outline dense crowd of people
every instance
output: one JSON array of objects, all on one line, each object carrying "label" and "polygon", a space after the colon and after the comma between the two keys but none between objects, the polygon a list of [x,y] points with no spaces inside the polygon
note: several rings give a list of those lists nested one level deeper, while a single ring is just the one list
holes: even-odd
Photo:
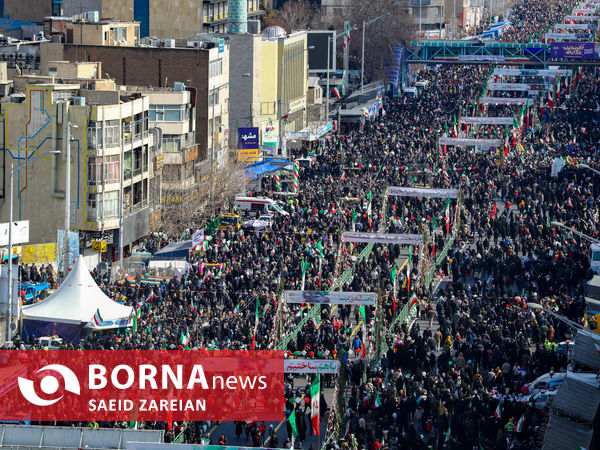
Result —
[{"label": "dense crowd of people", "polygon": [[[597,200],[600,192],[594,173],[576,166],[580,161],[596,167],[598,147],[598,78],[595,69],[578,70],[558,83],[563,94],[533,96],[516,134],[499,125],[464,126],[454,120],[463,116],[519,117],[522,105],[481,105],[477,102],[492,71],[486,66],[439,66],[423,69],[417,77],[430,83],[418,98],[385,98],[380,115],[347,135],[331,135],[322,142],[311,165],[300,169],[299,194],[283,198],[288,215],[275,215],[270,229],[218,229],[206,249],[191,255],[188,273],[156,284],[113,281],[94,273],[98,285],[108,296],[134,304],[155,294],[142,308],[136,331],[88,337],[79,344],[83,349],[184,349],[180,337],[189,331],[191,349],[249,348],[253,338],[256,302],[261,315],[256,335],[256,349],[272,349],[309,309],[307,305],[282,305],[281,290],[328,290],[342,271],[352,267],[363,246],[341,242],[341,233],[348,230],[421,234],[426,230],[432,236],[422,255],[413,250],[411,272],[401,271],[395,284],[389,275],[408,249],[397,245],[375,246],[370,258],[356,264],[354,277],[343,290],[380,292],[381,318],[390,347],[367,371],[359,350],[366,341],[373,350],[375,307],[366,307],[367,335],[356,325],[362,320],[356,307],[323,308],[318,325],[309,321],[287,347],[287,357],[341,358],[350,397],[341,411],[344,426],[330,448],[441,448],[534,449],[545,414],[529,391],[529,384],[541,374],[567,369],[566,352],[558,352],[558,344],[572,337],[572,330],[543,312],[527,309],[526,303],[533,300],[577,322],[584,313],[583,282],[590,277],[589,245],[551,223],[558,221],[596,238],[600,232]],[[510,18],[513,25],[502,38],[523,42],[543,36],[549,24],[561,21],[576,1],[525,0],[513,7]],[[461,189],[462,203],[450,202],[462,221],[446,225],[446,200],[385,196],[386,186],[422,186]],[[454,231],[456,243],[439,267],[448,282],[435,293],[419,283],[418,262],[426,254],[436,256]],[[411,295],[405,286],[413,285],[421,317],[429,319],[430,327],[388,327]],[[499,153],[437,144],[438,136],[497,138],[506,142]],[[238,423],[235,430],[254,444],[291,446],[291,426],[287,442],[274,433]],[[301,440],[310,428],[310,408],[295,413]],[[201,442],[204,432],[197,423],[185,428],[186,442]],[[549,175],[555,158],[568,161],[556,178]],[[306,393],[291,378],[286,393],[293,397]],[[24,279],[41,280],[45,273],[23,268]],[[251,191],[252,196],[277,196],[273,191]],[[148,248],[156,249],[167,241],[153,239]],[[162,423],[145,423],[142,428],[164,427]],[[336,377],[327,377],[326,384],[335,385]],[[321,402],[325,421],[328,404]],[[167,439],[184,428],[176,426]]]}]

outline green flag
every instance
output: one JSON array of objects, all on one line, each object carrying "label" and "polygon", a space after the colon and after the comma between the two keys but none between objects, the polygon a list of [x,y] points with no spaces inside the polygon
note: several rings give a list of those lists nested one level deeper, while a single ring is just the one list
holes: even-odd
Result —
[{"label": "green flag", "polygon": [[361,305],[359,308],[359,311],[362,316],[363,320],[363,322],[366,326],[367,323],[366,318],[365,305]]},{"label": "green flag", "polygon": [[295,439],[298,435],[296,423],[295,414],[295,405],[294,408],[291,413],[288,419],[289,422],[292,430],[292,435]]},{"label": "green flag", "polygon": [[370,190],[366,195],[366,196],[369,201],[370,203],[372,199],[372,193]]},{"label": "green flag", "polygon": [[397,275],[397,269],[396,265],[394,265],[391,270],[390,277],[391,275],[392,282],[395,282]]},{"label": "green flag", "polygon": [[408,253],[408,263],[406,263],[410,265],[412,262],[412,246],[409,246]]},{"label": "green flag", "polygon": [[302,261],[301,265],[302,271],[302,276],[304,276],[307,270],[310,265],[308,261]]},{"label": "green flag", "polygon": [[437,221],[436,216],[433,216],[432,221],[433,229],[434,231],[437,227]]},{"label": "green flag", "polygon": [[132,329],[133,334],[136,334],[137,332],[137,317],[134,316],[133,318],[133,322]]},{"label": "green flag", "polygon": [[322,243],[323,242],[319,241],[316,247],[318,251],[318,255],[321,260],[323,258],[323,254]]},{"label": "green flag", "polygon": [[352,222],[354,223],[356,222],[357,214],[355,210],[353,208],[352,213]]}]

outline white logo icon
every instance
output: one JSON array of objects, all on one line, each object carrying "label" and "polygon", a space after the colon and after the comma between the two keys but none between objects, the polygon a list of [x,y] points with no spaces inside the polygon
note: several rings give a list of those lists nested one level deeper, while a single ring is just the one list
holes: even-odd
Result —
[{"label": "white logo icon", "polygon": [[[59,401],[62,396],[52,400],[45,400],[39,397],[35,392],[33,381],[18,376],[18,385],[23,397],[31,403],[38,406],[49,406]],[[76,376],[73,371],[62,365],[56,364],[52,364],[43,367],[34,373],[34,375],[45,370],[53,370],[57,372],[63,377],[65,384],[65,390],[80,395],[80,386]],[[59,387],[59,382],[55,376],[47,375],[41,380],[40,385],[42,392],[49,395],[55,393]]]}]

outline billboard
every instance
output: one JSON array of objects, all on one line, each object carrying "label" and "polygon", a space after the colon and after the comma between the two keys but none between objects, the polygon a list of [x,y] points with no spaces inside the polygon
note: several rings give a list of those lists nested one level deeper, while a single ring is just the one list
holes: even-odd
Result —
[{"label": "billboard", "polygon": [[325,304],[361,305],[375,305],[377,298],[377,293],[363,292],[339,292],[317,291],[284,291],[285,301],[288,303],[302,303]]},{"label": "billboard", "polygon": [[238,130],[238,149],[259,149],[259,131],[258,127],[239,127]]},{"label": "billboard", "polygon": [[550,58],[582,59],[594,59],[597,57],[595,49],[595,43],[591,42],[551,42]]},{"label": "billboard", "polygon": [[328,41],[331,36],[332,42],[329,51],[329,71],[336,71],[336,41],[335,36],[336,32],[333,30],[316,30],[307,32],[307,47],[314,46],[314,48],[308,52],[308,61],[309,71],[320,72],[327,72],[327,51]]}]

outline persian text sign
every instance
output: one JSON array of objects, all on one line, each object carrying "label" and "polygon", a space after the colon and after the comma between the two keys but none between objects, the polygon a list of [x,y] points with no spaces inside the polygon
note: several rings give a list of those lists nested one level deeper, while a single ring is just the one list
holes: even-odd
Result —
[{"label": "persian text sign", "polygon": [[361,292],[339,292],[317,291],[284,291],[285,299],[287,303],[307,303],[330,304],[359,305],[375,305],[377,298],[377,293]]},{"label": "persian text sign", "polygon": [[424,241],[422,235],[414,234],[397,234],[375,233],[349,232],[343,232],[342,238],[344,242],[374,243],[385,244],[406,244],[415,245],[420,244]]},{"label": "persian text sign", "polygon": [[595,43],[591,42],[582,42],[578,43],[574,42],[556,42],[551,44],[550,58],[586,59],[592,59],[596,58]]},{"label": "persian text sign", "polygon": [[461,146],[484,147],[499,147],[503,144],[501,139],[489,139],[467,138],[455,138],[443,137],[439,139],[439,145],[452,145]]},{"label": "persian text sign", "polygon": [[298,359],[284,359],[284,369],[285,373],[302,374],[310,373],[325,374],[335,374],[339,372],[340,362],[339,360],[320,360]]},{"label": "persian text sign", "polygon": [[425,188],[421,188],[399,187],[391,186],[387,188],[387,194],[393,196],[417,197],[446,198],[457,198],[458,194],[458,189],[443,189]]},{"label": "persian text sign", "polygon": [[0,357],[0,420],[100,421],[211,420],[227,421],[244,420],[277,421],[283,420],[283,353],[279,351],[116,351],[1,351]]},{"label": "persian text sign", "polygon": [[555,24],[554,27],[555,30],[567,29],[576,30],[581,30],[596,29],[596,24],[584,24],[578,23],[579,24],[570,23],[572,24],[565,23],[561,23],[563,24]]},{"label": "persian text sign", "polygon": [[528,98],[521,98],[499,97],[479,97],[479,103],[484,104],[525,104],[528,100]]},{"label": "persian text sign", "polygon": [[257,127],[240,127],[238,130],[238,149],[259,149],[259,131]]},{"label": "persian text sign", "polygon": [[493,117],[480,116],[476,117],[461,117],[460,122],[468,124],[481,124],[502,125],[512,125],[514,121],[514,117]]},{"label": "persian text sign", "polygon": [[487,86],[489,91],[508,91],[531,92],[543,92],[548,90],[546,84],[540,83],[533,84],[525,83],[510,83],[488,82]]},{"label": "persian text sign", "polygon": [[571,75],[572,71],[568,69],[522,69],[500,68],[495,68],[493,74],[493,75],[504,76],[515,76],[534,77],[553,76],[555,77],[559,75],[566,76]]}]

